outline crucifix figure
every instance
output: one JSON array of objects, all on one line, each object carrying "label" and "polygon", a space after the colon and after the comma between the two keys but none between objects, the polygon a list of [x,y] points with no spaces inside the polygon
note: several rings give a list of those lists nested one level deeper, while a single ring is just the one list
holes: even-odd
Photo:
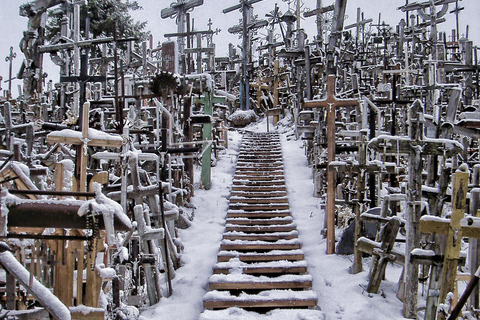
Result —
[{"label": "crucifix figure", "polygon": [[[328,160],[328,165],[335,160],[335,129],[336,108],[341,107],[354,106],[358,105],[358,101],[355,99],[337,99],[335,96],[335,75],[328,75],[327,93],[327,99],[306,101],[304,105],[306,109],[318,108],[320,107],[327,108],[327,136],[328,144],[327,148]],[[335,184],[336,176],[336,172],[327,168],[327,200],[326,217],[327,239],[327,254],[333,254],[335,251],[335,203],[336,189]]]}]

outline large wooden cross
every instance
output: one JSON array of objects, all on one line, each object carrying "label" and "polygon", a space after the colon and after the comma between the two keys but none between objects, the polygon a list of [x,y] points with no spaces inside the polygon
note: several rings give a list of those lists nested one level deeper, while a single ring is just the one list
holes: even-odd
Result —
[{"label": "large wooden cross", "polygon": [[[355,99],[337,99],[335,95],[335,75],[328,75],[327,93],[327,99],[306,101],[303,108],[309,109],[322,107],[327,109],[327,139],[328,143],[327,150],[328,157],[327,160],[329,164],[335,161],[335,129],[336,108],[341,107],[354,106],[358,105],[358,101]],[[334,170],[327,170],[327,200],[326,217],[327,239],[327,254],[333,254],[335,251],[335,198],[336,194],[335,181],[336,178]]]},{"label": "large wooden cross", "polygon": [[172,18],[177,18],[177,26],[178,48],[180,55],[178,58],[181,59],[182,68],[181,72],[186,72],[184,57],[185,52],[184,51],[185,47],[184,38],[190,35],[189,34],[190,30],[186,30],[187,20],[187,12],[192,9],[199,6],[203,5],[204,0],[179,0],[171,4],[169,8],[161,10],[161,19]]},{"label": "large wooden cross", "polygon": [[73,191],[87,191],[87,162],[88,158],[87,149],[88,146],[109,147],[120,148],[123,144],[123,138],[120,136],[107,134],[93,129],[89,129],[89,115],[90,103],[84,103],[83,110],[81,132],[79,132],[67,129],[50,133],[47,137],[48,144],[63,143],[79,146],[77,149],[77,155],[76,171],[78,179],[78,189]]}]

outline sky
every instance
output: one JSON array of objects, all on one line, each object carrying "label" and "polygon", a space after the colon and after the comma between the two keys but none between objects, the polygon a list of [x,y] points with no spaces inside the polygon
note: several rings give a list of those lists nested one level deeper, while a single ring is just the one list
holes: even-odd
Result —
[{"label": "sky", "polygon": [[[204,0],[204,5],[194,9],[191,14],[194,19],[194,25],[197,30],[207,30],[208,19],[212,17],[213,29],[221,29],[220,33],[213,38],[217,48],[216,52],[217,56],[226,56],[228,52],[228,46],[229,42],[239,45],[241,41],[238,36],[229,34],[227,29],[233,25],[238,24],[242,14],[238,11],[234,11],[227,14],[222,13],[222,10],[239,3],[239,0]],[[18,45],[22,37],[22,33],[27,29],[27,18],[19,16],[19,6],[27,2],[26,0],[0,0],[0,21],[3,27],[3,34],[0,38],[0,75],[5,81],[9,76],[9,63],[4,60],[9,55],[11,45],[17,55],[13,62],[13,76],[17,74],[23,58],[23,54],[20,50]],[[405,0],[372,1],[360,0],[348,0],[345,25],[355,23],[357,7],[361,7],[365,14],[365,18],[372,18],[376,23],[381,12],[381,20],[392,25],[396,25],[406,15],[395,8],[405,4]],[[148,21],[147,30],[151,31],[154,38],[154,44],[165,40],[163,34],[176,32],[175,19],[161,19],[160,14],[161,10],[170,6],[173,0],[137,0],[144,9],[132,13],[133,19],[141,21]],[[480,0],[461,0],[460,5],[466,8],[460,14],[460,33],[465,35],[466,25],[470,25],[469,35],[476,45],[480,44],[480,28],[477,22],[480,11]],[[265,14],[273,10],[275,3],[279,5],[281,11],[285,12],[289,5],[285,0],[264,0],[254,5],[254,13],[261,19],[265,18]],[[315,18],[302,19],[301,25],[311,41],[316,33]],[[453,14],[448,14],[447,22],[440,25],[439,29],[447,31],[448,36],[455,25],[455,19]],[[48,56],[44,59],[46,66],[46,72],[58,78],[59,69],[52,64]],[[303,0],[303,9],[315,8],[317,0]],[[21,81],[13,81],[13,92],[15,96],[17,86]],[[323,0],[323,5],[333,4],[334,0]],[[2,88],[7,88],[8,84],[2,82]],[[264,36],[265,32],[261,31],[259,36]],[[296,7],[292,3],[292,8]]]}]

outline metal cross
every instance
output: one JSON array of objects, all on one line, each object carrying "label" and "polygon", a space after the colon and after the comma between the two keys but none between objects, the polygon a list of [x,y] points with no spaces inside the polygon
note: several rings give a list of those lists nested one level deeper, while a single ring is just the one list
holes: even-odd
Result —
[{"label": "metal cross", "polygon": [[8,100],[11,96],[11,87],[13,78],[12,77],[12,63],[14,58],[16,58],[16,54],[13,50],[13,46],[11,46],[10,49],[10,53],[5,59],[6,62],[9,62],[9,78],[6,82],[8,81],[8,89],[7,98]]}]

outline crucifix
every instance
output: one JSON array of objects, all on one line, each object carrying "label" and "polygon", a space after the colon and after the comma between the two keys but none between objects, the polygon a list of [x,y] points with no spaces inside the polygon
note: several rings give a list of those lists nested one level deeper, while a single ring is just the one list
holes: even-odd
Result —
[{"label": "crucifix", "polygon": [[[327,136],[328,144],[327,148],[328,160],[328,165],[335,160],[335,131],[336,107],[358,106],[358,101],[355,99],[337,99],[335,95],[335,75],[328,75],[327,92],[327,99],[306,101],[304,105],[304,109],[309,109],[322,107],[327,109]],[[336,189],[335,184],[336,176],[336,172],[332,170],[327,170],[327,198],[326,217],[327,239],[327,254],[333,254],[335,251],[335,203]]]},{"label": "crucifix", "polygon": [[[243,15],[242,22],[242,75],[240,83],[240,106],[242,110],[249,110],[249,80],[247,72],[247,65],[250,61],[250,40],[249,31],[252,29],[268,25],[268,21],[261,20],[251,25],[251,15],[252,5],[263,0],[241,0],[240,4],[224,9],[223,13],[228,13],[238,9],[240,9]],[[233,33],[237,32],[240,30],[230,28],[228,32]]]},{"label": "crucifix", "polygon": [[[12,80],[15,78],[12,78],[12,63],[14,58],[16,58],[16,54],[13,50],[13,47],[10,47],[10,53],[5,59],[6,62],[9,62],[9,67],[8,92],[6,96],[8,100],[11,96],[11,88]],[[7,82],[6,80],[5,82]]]},{"label": "crucifix", "polygon": [[161,19],[172,18],[176,17],[177,23],[178,41],[178,48],[180,55],[182,72],[187,72],[186,67],[184,63],[185,46],[184,39],[187,35],[186,31],[188,32],[191,30],[186,30],[187,20],[187,12],[199,6],[203,5],[204,0],[179,0],[171,4],[169,8],[166,8],[161,11]]},{"label": "crucifix", "polygon": [[[86,54],[82,54],[81,57],[80,76],[60,76],[60,82],[71,82],[78,83],[80,87],[80,106],[82,107],[86,101],[86,84],[89,82],[106,82],[106,76],[88,76],[88,58]],[[83,123],[81,117],[83,114],[81,107],[79,113],[80,119],[80,123]]]}]

